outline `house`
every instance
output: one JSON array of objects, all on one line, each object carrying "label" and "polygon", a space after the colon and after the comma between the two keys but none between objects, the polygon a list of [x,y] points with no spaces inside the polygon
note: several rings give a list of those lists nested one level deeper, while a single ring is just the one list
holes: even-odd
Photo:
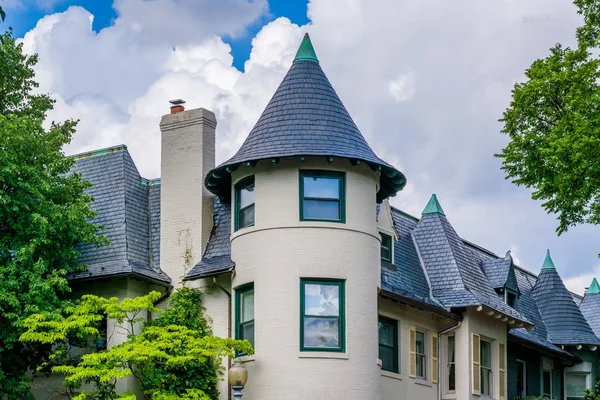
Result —
[{"label": "house", "polygon": [[[161,119],[162,147],[160,180],[142,179],[124,145],[77,156],[76,169],[93,184],[94,206],[111,244],[100,249],[82,248],[82,258],[89,270],[70,277],[75,292],[122,296],[136,296],[154,289],[166,294],[181,283],[206,289],[205,305],[216,335],[247,339],[255,346],[256,354],[235,359],[250,371],[243,398],[267,400],[283,398],[298,399],[392,400],[397,399],[514,399],[525,394],[560,399],[580,399],[600,374],[597,347],[600,343],[600,287],[595,280],[583,299],[567,291],[548,252],[538,276],[516,265],[509,252],[502,257],[464,239],[456,232],[434,194],[418,219],[390,206],[388,199],[401,191],[407,181],[403,173],[377,156],[366,142],[325,75],[307,34],[287,75],[237,153],[221,165],[215,166],[215,114],[205,109],[186,110],[178,103]],[[231,395],[226,382],[220,383],[221,400]],[[123,335],[109,335],[109,346],[124,340]],[[41,388],[36,398],[50,398]],[[118,330],[109,320],[108,332]],[[122,383],[136,389],[131,381]]]}]

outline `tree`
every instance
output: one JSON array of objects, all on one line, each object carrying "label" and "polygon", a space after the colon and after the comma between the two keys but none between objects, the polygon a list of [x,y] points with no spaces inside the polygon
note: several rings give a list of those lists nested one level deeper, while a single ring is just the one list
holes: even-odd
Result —
[{"label": "tree", "polygon": [[502,132],[509,136],[509,144],[496,156],[503,159],[502,169],[515,184],[533,189],[532,199],[543,200],[543,206],[548,212],[557,214],[559,224],[556,231],[560,234],[565,232],[572,226],[585,223],[600,224],[600,87],[597,82],[600,77],[598,51],[598,34],[600,30],[600,2],[596,0],[575,0],[575,4],[584,18],[584,25],[577,30],[578,47],[570,48],[557,44],[550,49],[550,55],[544,59],[537,59],[525,73],[527,80],[514,86],[511,103],[500,121],[504,124]]},{"label": "tree", "polygon": [[[106,299],[90,295],[83,296],[81,300],[61,313],[46,313],[31,315],[24,324],[28,330],[21,337],[22,341],[52,345],[56,350],[42,367],[66,374],[65,385],[71,394],[80,391],[83,384],[92,384],[96,390],[90,393],[83,391],[75,399],[85,399],[87,395],[95,399],[136,399],[129,393],[116,393],[117,382],[129,376],[136,377],[147,399],[168,400],[173,399],[218,400],[217,380],[223,369],[220,362],[223,357],[234,357],[234,351],[253,353],[250,342],[212,336],[209,326],[203,314],[201,290],[182,287],[172,295],[169,308],[163,314],[153,304],[161,295],[157,292],[132,299],[125,299],[120,303],[117,298]],[[97,350],[96,340],[103,338],[98,323],[106,318],[112,318],[128,329],[128,340],[107,350]],[[143,323],[146,312],[161,313],[157,319],[145,323],[141,332],[136,334],[136,327]],[[85,347],[91,352],[80,356],[68,342]]]},{"label": "tree", "polygon": [[70,290],[65,275],[80,270],[76,245],[80,243],[103,244],[103,239],[96,234],[100,228],[89,222],[95,215],[89,205],[91,198],[84,191],[90,186],[77,174],[69,173],[74,161],[63,154],[62,147],[70,141],[76,125],[76,121],[67,121],[61,124],[53,123],[48,130],[43,127],[44,118],[55,102],[47,95],[32,93],[39,85],[35,82],[33,69],[38,57],[23,55],[22,44],[17,46],[10,30],[0,35],[0,398],[20,399],[30,397],[26,373],[48,355],[49,347],[32,344],[24,344],[18,340],[24,329],[22,322],[31,314],[56,310],[63,306],[62,296]]}]

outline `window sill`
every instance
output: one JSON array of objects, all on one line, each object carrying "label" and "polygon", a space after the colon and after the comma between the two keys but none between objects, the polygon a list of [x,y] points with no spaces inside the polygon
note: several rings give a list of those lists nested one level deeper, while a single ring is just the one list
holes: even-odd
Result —
[{"label": "window sill", "polygon": [[382,370],[381,372],[381,376],[397,380],[402,380],[402,378],[401,374],[388,371],[384,371]]},{"label": "window sill", "polygon": [[347,353],[325,352],[316,351],[318,352],[304,351],[298,353],[298,358],[315,358],[320,359],[343,359],[347,360],[349,358]]},{"label": "window sill", "polygon": [[255,354],[251,355],[246,355],[234,358],[234,360],[233,360],[235,364],[240,363],[242,364],[248,362],[254,362],[255,360]]},{"label": "window sill", "polygon": [[457,399],[456,394],[454,393],[450,393],[442,395],[442,399],[445,400],[453,400]]},{"label": "window sill", "polygon": [[421,379],[419,378],[415,378],[414,382],[415,384],[427,387],[433,387],[432,383],[426,380]]}]

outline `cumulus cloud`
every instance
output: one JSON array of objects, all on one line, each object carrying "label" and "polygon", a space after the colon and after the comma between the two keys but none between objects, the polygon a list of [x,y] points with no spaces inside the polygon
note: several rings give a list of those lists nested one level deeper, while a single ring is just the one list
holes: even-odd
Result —
[{"label": "cumulus cloud", "polygon": [[593,279],[600,277],[600,264],[597,264],[592,271],[576,276],[564,280],[564,283],[568,290],[569,290],[580,295],[584,295],[586,290],[588,289]]},{"label": "cumulus cloud", "polygon": [[552,249],[560,273],[567,279],[592,271],[598,252],[595,227],[579,227],[558,238],[553,231],[557,222],[530,199],[530,193],[505,181],[494,156],[506,143],[497,121],[510,99],[510,89],[536,57],[544,57],[555,42],[572,43],[579,18],[570,2],[549,0],[479,2],[472,0],[418,2],[409,0],[310,0],[307,8],[310,25],[299,27],[282,17],[264,26],[252,41],[252,50],[243,72],[233,68],[230,48],[221,38],[241,34],[267,12],[266,0],[200,0],[114,0],[118,16],[112,25],[96,33],[92,29],[93,16],[80,6],[43,18],[23,39],[27,51],[41,53],[37,72],[44,91],[52,92],[59,102],[51,117],[56,119],[81,118],[79,129],[68,151],[72,153],[125,142],[144,176],[154,177],[159,175],[160,145],[158,123],[161,115],[168,111],[167,99],[183,97],[189,108],[202,107],[214,110],[218,119],[217,160],[223,161],[237,150],[289,67],[303,33],[309,31],[323,68],[369,143],[379,155],[400,168],[408,176],[408,185],[391,203],[418,216],[432,193],[437,193],[444,209],[459,234],[504,256],[505,250],[515,248],[521,265],[537,273],[547,247]]}]

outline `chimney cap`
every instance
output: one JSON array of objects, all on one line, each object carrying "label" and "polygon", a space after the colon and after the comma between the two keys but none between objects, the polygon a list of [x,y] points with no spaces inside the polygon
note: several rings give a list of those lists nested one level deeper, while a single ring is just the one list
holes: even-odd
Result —
[{"label": "chimney cap", "polygon": [[173,106],[177,106],[182,105],[186,103],[183,99],[179,98],[177,99],[169,100],[169,104],[170,102]]}]

